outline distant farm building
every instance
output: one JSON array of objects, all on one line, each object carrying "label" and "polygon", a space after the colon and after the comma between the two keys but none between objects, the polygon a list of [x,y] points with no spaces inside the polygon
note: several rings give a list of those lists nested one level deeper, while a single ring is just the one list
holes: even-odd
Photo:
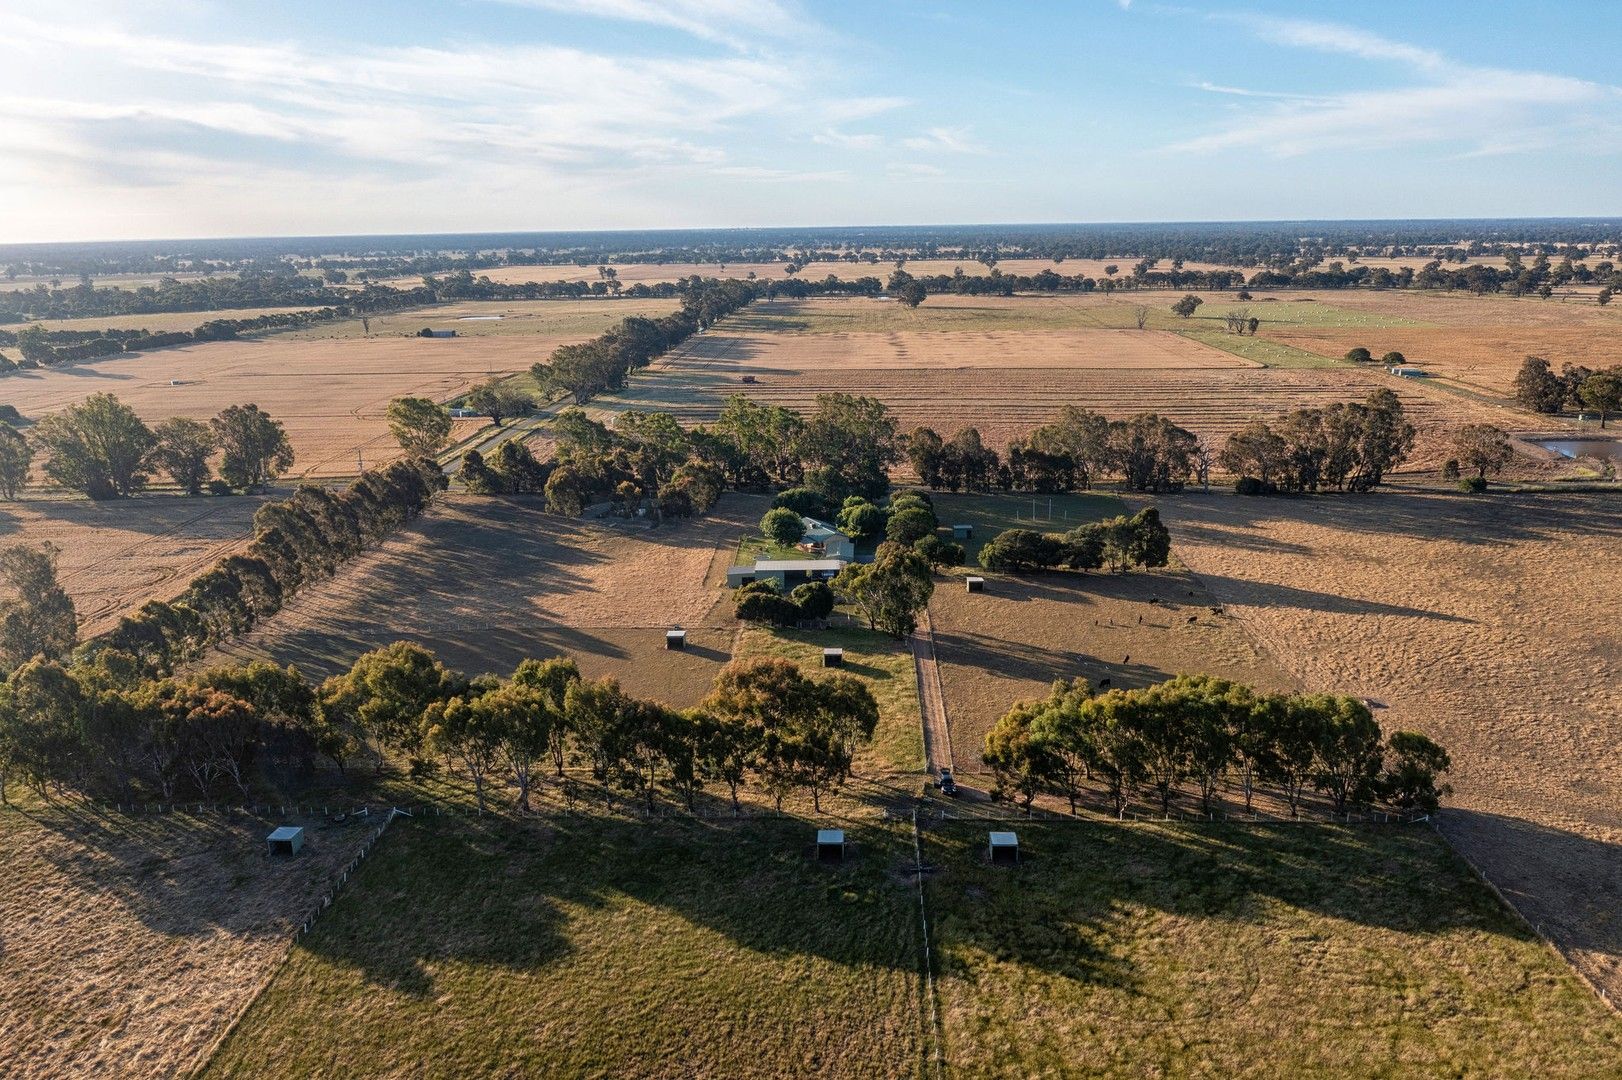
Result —
[{"label": "distant farm building", "polygon": [[956,524],[952,526],[953,541],[964,541],[973,539],[973,526],[969,524]]},{"label": "distant farm building", "polygon": [[453,329],[441,329],[425,328],[419,332],[418,336],[426,338],[453,338],[457,336],[457,331]]},{"label": "distant farm building", "polygon": [[850,561],[855,559],[855,545],[853,540],[832,525],[810,517],[802,517],[803,535],[797,547],[830,558]]},{"label": "distant farm building", "polygon": [[1387,368],[1388,373],[1395,376],[1407,378],[1425,378],[1429,374],[1423,369],[1408,365],[1393,365]]}]

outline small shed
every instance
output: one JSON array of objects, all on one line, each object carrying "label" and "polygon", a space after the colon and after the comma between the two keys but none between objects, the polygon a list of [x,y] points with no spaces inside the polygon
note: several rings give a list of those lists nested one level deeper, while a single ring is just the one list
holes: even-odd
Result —
[{"label": "small shed", "polygon": [[1011,831],[991,831],[989,835],[988,849],[990,860],[993,864],[1017,865],[1020,861],[1019,844],[1016,833]]},{"label": "small shed", "polygon": [[304,831],[303,827],[281,826],[272,831],[267,838],[268,854],[294,855],[301,850],[304,842]]},{"label": "small shed", "polygon": [[824,648],[822,656],[822,666],[826,668],[838,668],[844,666],[843,648]]},{"label": "small shed", "polygon": [[665,639],[665,646],[667,650],[685,650],[687,633],[684,629],[673,629],[666,632]]},{"label": "small shed", "polygon": [[817,834],[817,853],[819,861],[834,862],[843,861],[845,853],[845,834],[843,830],[835,829],[818,829]]},{"label": "small shed", "polygon": [[985,579],[981,576],[968,576],[966,579],[966,591],[972,593],[984,592]]},{"label": "small shed", "polygon": [[430,338],[453,338],[457,337],[457,331],[454,329],[444,329],[426,328],[418,336]]},{"label": "small shed", "polygon": [[964,541],[973,539],[974,529],[972,525],[968,524],[956,524],[952,526],[953,541]]}]

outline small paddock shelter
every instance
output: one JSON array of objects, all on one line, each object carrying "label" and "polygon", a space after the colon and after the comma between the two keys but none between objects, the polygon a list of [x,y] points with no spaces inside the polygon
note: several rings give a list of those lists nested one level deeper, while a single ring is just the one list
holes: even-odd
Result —
[{"label": "small paddock shelter", "polygon": [[982,576],[969,576],[965,579],[966,583],[966,591],[972,593],[984,592],[985,580]]},{"label": "small paddock shelter", "polygon": [[831,647],[823,649],[822,658],[822,667],[827,668],[839,668],[844,666],[843,648]]},{"label": "small paddock shelter", "polygon": [[304,829],[300,827],[282,826],[272,831],[267,838],[267,853],[271,855],[292,855],[298,853],[304,845]]},{"label": "small paddock shelter", "polygon": [[683,629],[671,629],[665,633],[665,649],[670,650],[684,650],[686,646],[687,631]]},{"label": "small paddock shelter", "polygon": [[424,328],[417,336],[428,338],[453,338],[457,337],[457,331],[453,329]]},{"label": "small paddock shelter", "polygon": [[840,862],[844,860],[846,844],[844,831],[837,829],[818,829],[817,834],[817,854],[819,861],[828,862]]},{"label": "small paddock shelter", "polygon": [[974,533],[974,529],[972,525],[968,524],[954,524],[952,528],[953,540],[959,542],[973,539]]},{"label": "small paddock shelter", "polygon": [[989,835],[988,853],[991,863],[995,865],[1017,865],[1020,861],[1019,841],[1015,832],[1009,831],[991,831]]}]

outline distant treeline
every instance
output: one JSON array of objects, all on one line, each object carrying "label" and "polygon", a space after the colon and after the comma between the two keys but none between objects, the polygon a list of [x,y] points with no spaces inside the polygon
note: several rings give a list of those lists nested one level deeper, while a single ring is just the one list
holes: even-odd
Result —
[{"label": "distant treeline", "polygon": [[1472,219],[842,227],[269,238],[0,245],[0,265],[15,274],[64,276],[262,269],[282,263],[316,269],[435,273],[522,263],[562,264],[770,262],[837,258],[864,251],[887,263],[897,257],[974,259],[981,255],[1133,260],[1144,257],[1258,266],[1277,258],[1331,257],[1349,254],[1411,256],[1416,248],[1455,248],[1472,256],[1502,254],[1513,247],[1558,256],[1572,246],[1592,247],[1622,243],[1622,218],[1565,219]]}]

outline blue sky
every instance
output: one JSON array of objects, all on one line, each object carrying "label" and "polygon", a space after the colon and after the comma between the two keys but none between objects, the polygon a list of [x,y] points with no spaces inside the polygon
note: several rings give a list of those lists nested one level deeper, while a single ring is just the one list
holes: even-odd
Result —
[{"label": "blue sky", "polygon": [[1622,213],[1622,95],[1614,57],[1622,35],[1622,4],[1150,3],[1143,0],[1077,0],[1067,3],[801,3],[796,0],[344,0],[340,3],[173,0],[6,0],[6,77],[0,92],[0,242],[139,237],[755,225],[1585,215]]}]

